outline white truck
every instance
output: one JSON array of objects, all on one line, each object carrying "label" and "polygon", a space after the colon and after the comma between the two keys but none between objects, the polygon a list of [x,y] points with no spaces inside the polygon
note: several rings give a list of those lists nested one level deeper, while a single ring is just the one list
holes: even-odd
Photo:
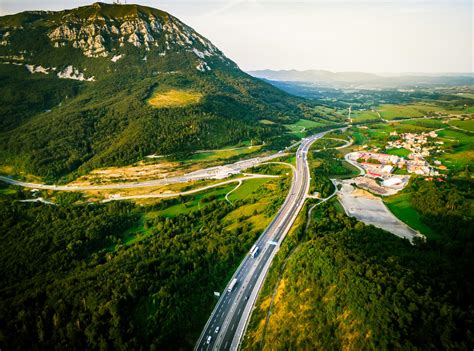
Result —
[{"label": "white truck", "polygon": [[259,247],[255,245],[254,245],[251,250],[250,252],[250,256],[253,258],[254,258],[258,255],[259,251]]},{"label": "white truck", "polygon": [[227,290],[230,294],[231,293],[238,281],[237,277],[236,279],[235,277],[231,282]]}]

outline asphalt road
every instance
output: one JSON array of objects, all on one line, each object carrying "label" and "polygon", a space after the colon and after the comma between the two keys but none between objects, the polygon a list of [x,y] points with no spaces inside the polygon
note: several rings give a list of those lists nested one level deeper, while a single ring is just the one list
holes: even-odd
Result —
[{"label": "asphalt road", "polygon": [[[259,255],[253,259],[249,254],[243,260],[231,280],[237,277],[238,283],[231,292],[227,292],[227,286],[215,307],[195,346],[195,350],[237,350],[244,333],[253,307],[259,292],[272,261],[283,239],[288,232],[301,209],[309,189],[310,179],[306,155],[312,143],[328,132],[323,132],[303,140],[297,151],[296,168],[294,174],[290,191],[284,203],[271,223],[255,243],[260,249]],[[211,338],[208,344],[209,335]],[[218,326],[218,332],[215,331]]]},{"label": "asphalt road", "polygon": [[127,189],[167,185],[207,179],[218,179],[225,178],[230,174],[240,173],[244,170],[279,157],[284,156],[283,151],[272,155],[253,158],[225,165],[202,169],[179,176],[138,182],[124,183],[117,183],[101,185],[52,185],[37,183],[32,183],[15,180],[4,176],[0,176],[0,181],[10,184],[28,188],[41,189],[60,191],[78,191],[116,189]]}]

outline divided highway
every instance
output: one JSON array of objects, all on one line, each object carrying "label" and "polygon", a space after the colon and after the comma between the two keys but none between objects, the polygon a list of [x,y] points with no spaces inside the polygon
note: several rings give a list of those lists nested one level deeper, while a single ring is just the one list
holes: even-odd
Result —
[{"label": "divided highway", "polygon": [[203,330],[196,345],[194,350],[237,350],[243,336],[255,302],[266,275],[282,241],[288,232],[304,204],[304,201],[309,190],[310,178],[306,155],[312,143],[330,131],[326,131],[312,136],[303,140],[296,153],[296,166],[289,194],[276,216],[254,245],[259,247],[258,255],[254,257],[250,254],[246,256],[230,281],[237,279],[235,286],[229,293],[230,282],[222,294]]}]

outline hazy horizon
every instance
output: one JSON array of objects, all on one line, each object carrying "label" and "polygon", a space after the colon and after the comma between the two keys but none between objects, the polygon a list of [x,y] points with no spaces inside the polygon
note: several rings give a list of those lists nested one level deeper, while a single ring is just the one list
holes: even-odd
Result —
[{"label": "hazy horizon", "polygon": [[300,72],[309,71],[323,71],[335,73],[367,73],[382,76],[392,77],[401,76],[413,75],[420,76],[429,76],[452,75],[474,75],[474,72],[421,72],[423,71],[417,72],[381,72],[359,71],[348,71],[328,70],[316,68],[310,68],[298,70],[293,68],[281,69],[277,69],[261,68],[263,69],[245,70],[246,72],[263,71],[267,70],[272,71],[292,71],[292,70]]},{"label": "hazy horizon", "polygon": [[[473,37],[473,7],[471,1],[413,0],[391,1],[323,0],[292,2],[288,0],[271,1],[267,0],[217,0],[201,2],[144,0],[136,3],[161,9],[177,17],[208,38],[245,71],[269,69],[276,70],[326,70],[336,72],[363,72],[381,74],[441,74],[472,73],[474,64]],[[56,0],[39,3],[31,0],[0,0],[0,16],[27,10],[57,10],[90,4],[95,1],[73,0],[68,2]]]}]

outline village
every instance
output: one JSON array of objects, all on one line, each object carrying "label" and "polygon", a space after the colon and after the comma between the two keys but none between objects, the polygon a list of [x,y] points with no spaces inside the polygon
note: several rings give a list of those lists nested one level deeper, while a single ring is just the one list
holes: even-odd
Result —
[{"label": "village", "polygon": [[[346,155],[346,160],[358,168],[363,170],[366,176],[361,176],[351,180],[357,185],[379,195],[391,195],[399,191],[405,187],[410,177],[409,174],[414,174],[426,177],[427,181],[435,177],[444,177],[440,172],[448,169],[439,160],[433,159],[433,155],[443,151],[439,149],[443,142],[434,140],[438,137],[436,131],[425,132],[421,133],[404,133],[398,134],[395,130],[389,134],[392,140],[388,141],[385,147],[385,152],[389,152],[393,149],[404,149],[410,152],[406,158],[401,156],[380,152],[380,148],[371,148],[369,152],[367,144],[363,147],[365,150],[353,152]],[[428,162],[426,158],[432,159],[433,165]]]}]

